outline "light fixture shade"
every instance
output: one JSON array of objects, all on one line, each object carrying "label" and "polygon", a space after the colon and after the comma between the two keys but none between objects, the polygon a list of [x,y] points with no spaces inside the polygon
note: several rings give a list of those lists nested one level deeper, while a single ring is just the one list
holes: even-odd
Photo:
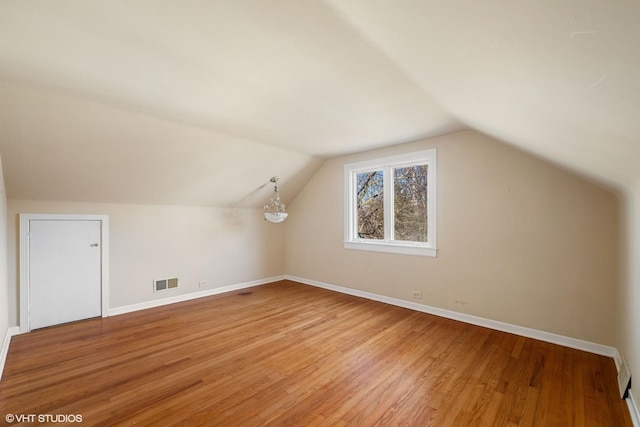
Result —
[{"label": "light fixture shade", "polygon": [[284,221],[288,215],[285,211],[285,206],[280,199],[279,194],[278,181],[278,177],[274,177],[269,181],[275,183],[274,189],[275,195],[271,199],[269,203],[264,208],[264,218],[268,221],[274,223],[278,223]]},{"label": "light fixture shade", "polygon": [[264,214],[264,218],[268,221],[273,223],[277,223],[282,222],[288,217],[288,213],[277,213],[265,212]]}]

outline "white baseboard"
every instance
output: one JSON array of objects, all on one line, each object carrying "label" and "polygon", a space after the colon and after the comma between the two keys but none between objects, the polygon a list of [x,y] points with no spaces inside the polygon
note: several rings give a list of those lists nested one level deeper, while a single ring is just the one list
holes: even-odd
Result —
[{"label": "white baseboard", "polygon": [[492,329],[527,337],[584,351],[613,358],[618,369],[620,365],[620,355],[616,348],[578,339],[493,320],[439,308],[398,299],[386,296],[344,287],[288,275],[285,275],[286,279],[309,285],[381,302],[467,323]]},{"label": "white baseboard", "polygon": [[141,303],[118,307],[109,309],[109,315],[113,316],[166,305],[190,300],[219,294],[261,285],[285,279],[285,276],[278,276],[274,277],[263,279],[222,287],[209,289],[202,291],[179,295],[171,297],[156,300],[148,301]]},{"label": "white baseboard", "polygon": [[12,336],[20,334],[20,330],[17,326],[15,327],[9,327],[6,332],[5,335],[2,347],[0,354],[0,379],[1,381],[6,360],[8,353],[11,340]]},{"label": "white baseboard", "polygon": [[629,410],[633,425],[636,427],[640,427],[640,412],[635,399],[631,390],[629,390],[629,395],[626,401]]}]

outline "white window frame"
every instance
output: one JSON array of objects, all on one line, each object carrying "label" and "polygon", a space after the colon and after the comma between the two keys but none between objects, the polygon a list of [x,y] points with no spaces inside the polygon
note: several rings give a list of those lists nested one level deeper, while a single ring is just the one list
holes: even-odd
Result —
[{"label": "white window frame", "polygon": [[[345,224],[344,235],[344,249],[350,249],[436,257],[437,253],[436,238],[437,223],[436,218],[437,207],[436,202],[437,173],[436,152],[435,148],[426,150],[353,163],[345,164],[344,169]],[[387,179],[392,176],[391,171],[394,168],[428,164],[428,183],[427,192],[428,214],[428,231],[427,242],[416,242],[393,240],[394,225],[393,210],[394,202],[393,179]],[[366,239],[358,237],[356,232],[357,216],[356,195],[357,173],[383,169],[384,179],[383,189],[384,193],[384,219],[385,239]]]}]

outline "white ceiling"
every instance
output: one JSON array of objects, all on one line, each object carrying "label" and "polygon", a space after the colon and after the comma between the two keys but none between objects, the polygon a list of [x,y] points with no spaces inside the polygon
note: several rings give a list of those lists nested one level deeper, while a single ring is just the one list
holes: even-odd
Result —
[{"label": "white ceiling", "polygon": [[640,2],[636,0],[597,1],[457,0],[437,1],[295,0],[213,1],[183,0],[0,0],[0,146],[9,198],[230,206],[258,206],[270,194],[259,189],[273,175],[279,175],[285,202],[290,201],[325,158],[469,128],[476,129],[612,185],[625,186],[638,181],[640,152]]}]

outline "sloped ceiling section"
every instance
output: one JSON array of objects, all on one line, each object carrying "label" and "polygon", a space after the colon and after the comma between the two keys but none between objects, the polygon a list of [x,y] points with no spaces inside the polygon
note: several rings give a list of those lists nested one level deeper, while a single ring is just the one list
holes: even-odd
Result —
[{"label": "sloped ceiling section", "polygon": [[435,1],[293,0],[216,1],[192,0],[0,0],[0,147],[9,198],[235,206],[259,206],[270,195],[260,188],[272,175],[279,175],[285,203],[291,200],[325,158],[470,128],[476,129],[611,184],[623,186],[637,179],[640,105],[639,2],[468,0]]},{"label": "sloped ceiling section", "polygon": [[33,200],[86,201],[140,204],[160,204],[241,207],[262,206],[272,194],[272,184],[265,186],[271,176],[277,175],[283,184],[281,194],[284,200],[290,200],[301,188],[323,161],[307,154],[218,133],[212,130],[121,108],[45,90],[0,84],[0,121],[2,158],[8,197]]},{"label": "sloped ceiling section", "polygon": [[455,117],[469,126],[615,186],[634,185],[640,174],[640,62],[640,2],[636,0],[619,0],[608,2],[596,0],[488,0],[484,1],[464,0],[433,1],[411,0],[396,2],[352,0],[329,0],[373,44]]}]

